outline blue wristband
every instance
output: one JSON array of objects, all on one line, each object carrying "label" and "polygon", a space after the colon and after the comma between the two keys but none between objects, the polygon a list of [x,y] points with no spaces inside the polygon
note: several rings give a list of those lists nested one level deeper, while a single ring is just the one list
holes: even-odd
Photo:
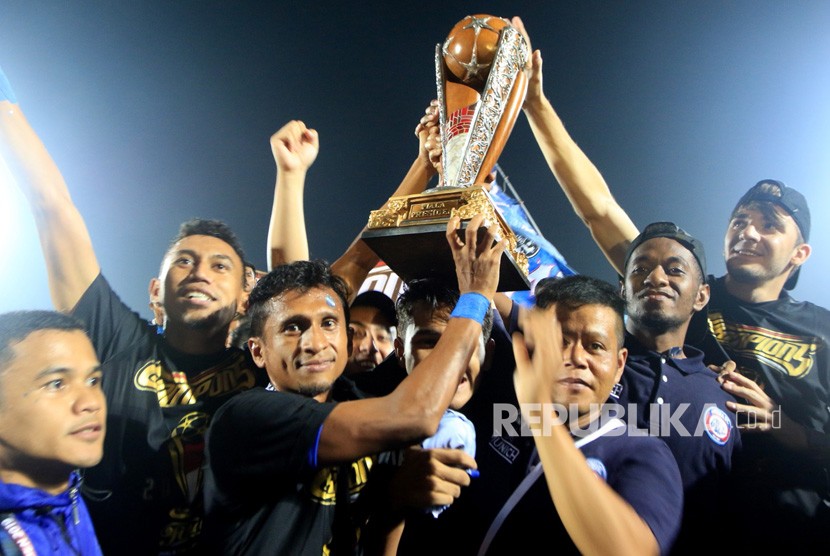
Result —
[{"label": "blue wristband", "polygon": [[18,102],[9,82],[6,76],[1,67],[0,68],[0,101],[7,100],[14,104]]},{"label": "blue wristband", "polygon": [[469,292],[461,295],[455,307],[450,316],[457,318],[468,318],[482,324],[484,319],[490,308],[490,301],[482,294],[475,292]]}]

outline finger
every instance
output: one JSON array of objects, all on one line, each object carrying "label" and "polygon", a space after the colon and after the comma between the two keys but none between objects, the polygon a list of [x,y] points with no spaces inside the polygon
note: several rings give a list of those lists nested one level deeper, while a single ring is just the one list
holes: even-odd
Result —
[{"label": "finger", "polygon": [[521,18],[515,15],[511,20],[511,24],[518,30],[525,40],[527,44],[529,51],[532,52],[531,44],[529,36],[527,31]]},{"label": "finger", "polygon": [[428,450],[434,459],[446,465],[466,469],[475,469],[477,466],[475,459],[463,450],[454,448],[437,448]]},{"label": "finger", "polygon": [[318,134],[316,130],[307,128],[303,130],[302,137],[305,141],[312,144],[316,144],[318,140]]},{"label": "finger", "polygon": [[530,358],[527,344],[523,333],[517,331],[512,334],[512,341],[514,357],[518,374],[524,374],[530,366]]},{"label": "finger", "polygon": [[448,221],[447,225],[446,236],[448,242],[451,248],[454,250],[464,247],[464,244],[458,236],[457,231],[460,227],[460,218],[457,216],[452,216]]},{"label": "finger", "polygon": [[468,221],[465,231],[465,244],[474,252],[476,252],[478,243],[478,233],[480,226],[485,222],[484,215],[478,214]]},{"label": "finger", "polygon": [[499,243],[502,239],[499,224],[497,220],[490,222],[489,219],[484,221],[484,225],[487,226],[482,243],[482,249],[493,248],[495,243]]}]

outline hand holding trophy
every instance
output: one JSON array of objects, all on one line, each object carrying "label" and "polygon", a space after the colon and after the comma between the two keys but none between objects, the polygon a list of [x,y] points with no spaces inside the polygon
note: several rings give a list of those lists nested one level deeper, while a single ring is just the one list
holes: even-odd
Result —
[{"label": "hand holding trophy", "polygon": [[502,256],[499,291],[516,291],[529,289],[527,257],[518,250],[515,236],[496,208],[487,191],[487,181],[505,145],[521,109],[527,89],[527,81],[523,69],[530,55],[528,46],[519,31],[503,18],[479,14],[465,17],[455,25],[443,43],[436,45],[435,65],[443,172],[442,184],[420,194],[391,198],[382,210],[372,211],[363,239],[391,269],[405,280],[421,277],[440,277],[454,282],[454,264],[444,236],[448,220],[457,215],[462,222],[458,234],[463,234],[467,224],[477,213],[497,224],[499,237],[507,239],[508,245]]}]

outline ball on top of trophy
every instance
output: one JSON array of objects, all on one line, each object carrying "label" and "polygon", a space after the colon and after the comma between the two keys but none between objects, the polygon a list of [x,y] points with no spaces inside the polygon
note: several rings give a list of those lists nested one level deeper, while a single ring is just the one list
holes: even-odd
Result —
[{"label": "ball on top of trophy", "polygon": [[443,45],[442,50],[444,61],[450,73],[463,83],[471,87],[478,88],[482,87],[486,81],[489,71],[497,50],[500,30],[511,24],[505,19],[487,14],[476,14],[464,18],[453,27]]}]

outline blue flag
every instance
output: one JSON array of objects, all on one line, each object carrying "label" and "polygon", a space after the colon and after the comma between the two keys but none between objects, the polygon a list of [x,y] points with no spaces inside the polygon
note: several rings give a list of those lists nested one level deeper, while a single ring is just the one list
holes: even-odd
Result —
[{"label": "blue flag", "polygon": [[[494,181],[489,192],[497,208],[517,237],[517,246],[528,258],[531,287],[529,291],[505,292],[514,302],[524,306],[533,306],[535,299],[532,293],[539,280],[550,277],[561,277],[577,274],[574,270],[570,268],[564,258],[559,252],[539,231],[526,208],[520,201],[506,193],[498,183]],[[501,174],[501,170],[497,168],[497,173]]]}]

